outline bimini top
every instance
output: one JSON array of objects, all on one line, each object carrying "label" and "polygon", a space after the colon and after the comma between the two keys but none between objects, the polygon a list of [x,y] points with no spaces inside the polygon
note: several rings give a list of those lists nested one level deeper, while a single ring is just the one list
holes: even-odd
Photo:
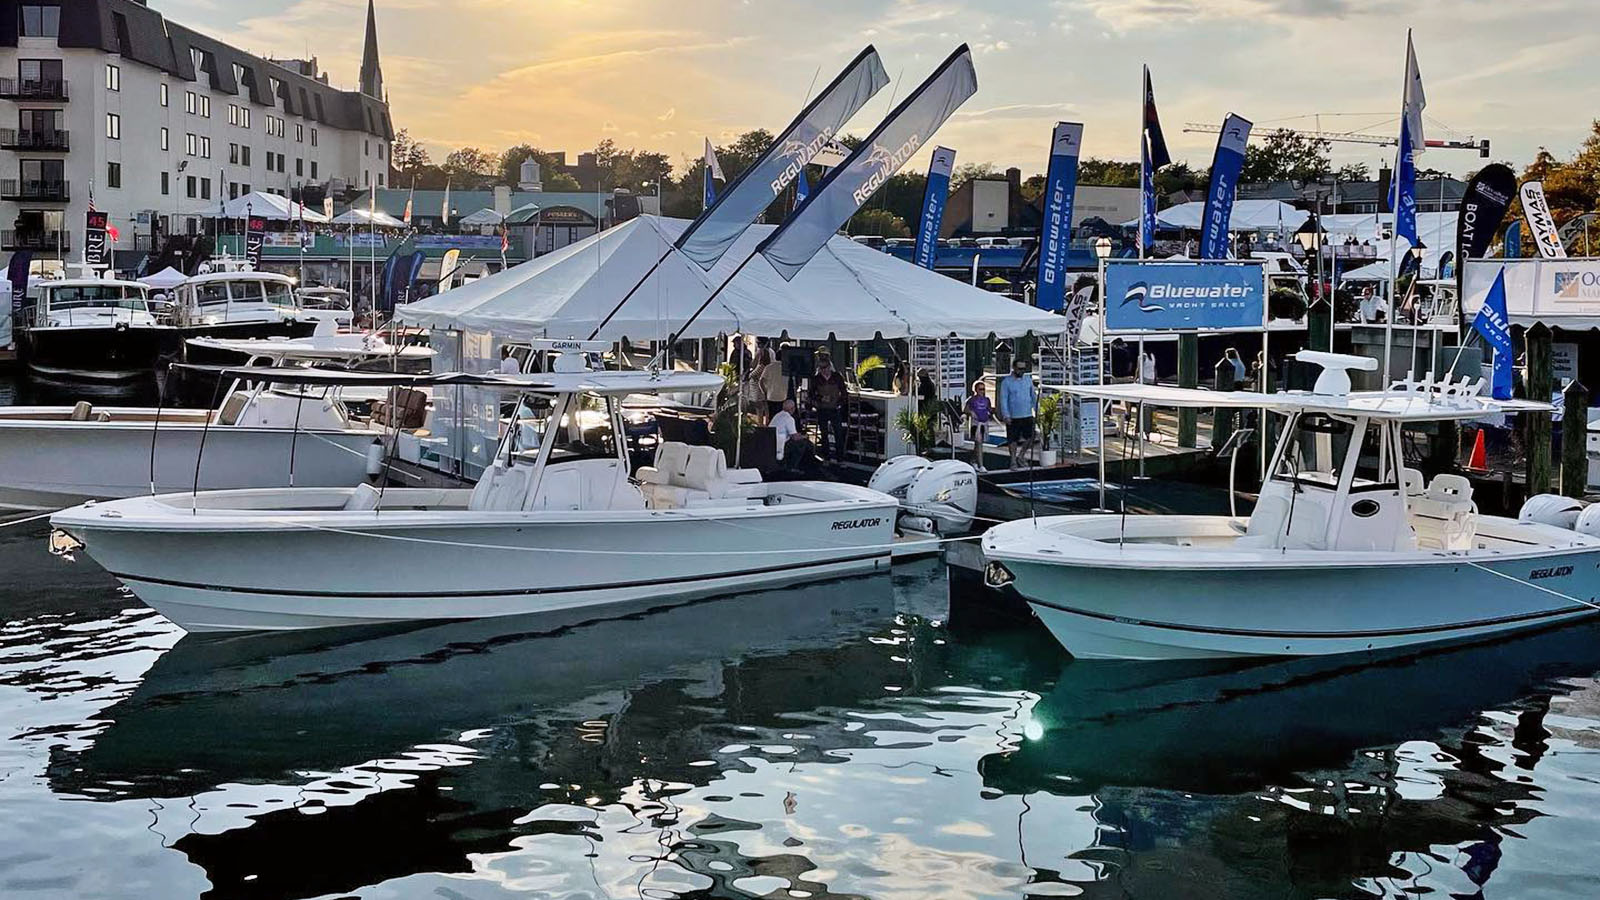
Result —
[{"label": "bimini top", "polygon": [[401,359],[420,359],[434,357],[435,351],[428,347],[394,345],[373,334],[316,334],[303,338],[274,337],[251,339],[235,339],[204,337],[191,338],[186,342],[192,347],[230,352],[249,358],[269,359],[279,363],[285,360],[337,361],[355,362],[372,358],[394,356]]},{"label": "bimini top", "polygon": [[286,384],[341,386],[426,388],[435,387],[479,387],[507,394],[528,393],[580,393],[618,397],[637,394],[689,393],[720,390],[725,384],[724,378],[714,373],[696,372],[655,372],[640,370],[590,371],[567,373],[482,374],[450,373],[419,375],[362,372],[290,367],[222,367],[182,365],[177,368],[210,372],[221,376]]},{"label": "bimini top", "polygon": [[1319,394],[1307,391],[1285,391],[1272,394],[1247,391],[1229,392],[1139,384],[1069,385],[1050,387],[1081,397],[1176,408],[1268,409],[1280,412],[1318,412],[1403,421],[1471,420],[1504,413],[1553,411],[1552,404],[1520,400],[1495,400],[1475,394],[1482,384],[1464,379],[1451,385],[1434,382],[1400,382],[1387,391],[1363,391],[1344,394]]}]

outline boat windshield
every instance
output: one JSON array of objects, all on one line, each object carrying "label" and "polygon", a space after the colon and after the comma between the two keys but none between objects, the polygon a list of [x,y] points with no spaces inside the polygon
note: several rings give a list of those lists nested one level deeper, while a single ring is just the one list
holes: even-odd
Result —
[{"label": "boat windshield", "polygon": [[72,285],[56,288],[50,291],[48,305],[54,311],[85,308],[113,308],[143,311],[147,309],[145,293],[141,290],[122,285],[105,284],[101,285]]},{"label": "boat windshield", "polygon": [[[511,452],[525,460],[531,460],[547,440],[552,442],[550,462],[558,462],[576,459],[613,458],[617,456],[616,434],[612,426],[614,400],[587,396],[579,398],[572,404],[563,404],[561,399],[542,396],[530,396],[522,402],[515,418],[516,425]],[[557,408],[563,405],[570,407],[556,419]]]},{"label": "boat windshield", "polygon": [[285,307],[292,307],[296,305],[294,292],[292,286],[288,283],[273,281],[268,281],[263,283],[266,301],[269,305]]},{"label": "boat windshield", "polygon": [[228,284],[224,281],[212,281],[202,283],[196,286],[195,298],[198,305],[208,305],[225,304],[229,302]]},{"label": "boat windshield", "polygon": [[344,294],[331,292],[302,292],[301,299],[303,307],[309,309],[340,310],[351,310],[351,301],[349,296]]},{"label": "boat windshield", "polygon": [[1299,484],[1330,487],[1337,485],[1345,465],[1354,426],[1350,421],[1321,414],[1307,413],[1295,417],[1288,446],[1280,461],[1274,477]]}]

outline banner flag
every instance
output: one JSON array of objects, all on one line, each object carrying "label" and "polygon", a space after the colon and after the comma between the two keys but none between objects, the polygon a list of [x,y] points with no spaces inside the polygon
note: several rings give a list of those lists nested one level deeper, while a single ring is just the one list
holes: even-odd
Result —
[{"label": "banner flag", "polygon": [[794,183],[795,189],[795,193],[793,205],[791,209],[791,213],[801,205],[810,196],[810,188],[808,180],[803,170],[797,174]]},{"label": "banner flag", "polygon": [[930,270],[934,268],[940,231],[956,154],[954,150],[940,146],[935,148],[930,161],[921,214],[913,254],[913,264]]},{"label": "banner flag", "polygon": [[1146,254],[1154,240],[1157,200],[1154,183],[1155,170],[1172,162],[1159,121],[1148,65],[1143,69],[1143,121],[1141,141],[1141,168],[1140,172],[1141,212],[1137,247],[1140,257]]},{"label": "banner flag", "polygon": [[978,89],[969,47],[963,43],[880,124],[845,161],[833,168],[810,195],[809,199],[756,248],[785,280],[791,280],[853,214],[919,150],[945,120]]},{"label": "banner flag", "polygon": [[259,271],[265,239],[265,221],[262,217],[250,216],[247,221],[246,242],[246,259],[251,269]]},{"label": "banner flag", "polygon": [[726,181],[709,138],[705,138],[704,143],[703,203],[703,211],[715,205],[717,195],[716,186],[716,181]]},{"label": "banner flag", "polygon": [[1199,257],[1203,259],[1227,259],[1229,254],[1229,225],[1237,191],[1237,184],[1243,168],[1247,143],[1253,126],[1251,122],[1231,112],[1223,122],[1210,172],[1210,183],[1202,223],[1203,227]]},{"label": "banner flag", "polygon": [[414,196],[408,196],[404,209],[402,219],[402,224],[406,227],[410,227],[412,223],[413,211],[413,206]]},{"label": "banner flag", "polygon": [[1504,267],[1501,268],[1474,321],[1473,327],[1493,349],[1492,397],[1497,400],[1512,399],[1514,352],[1507,312]]},{"label": "banner flag", "polygon": [[1415,157],[1425,151],[1423,112],[1426,102],[1411,35],[1408,29],[1406,64],[1403,89],[1403,105],[1394,179],[1390,200],[1395,217],[1394,234],[1396,238],[1404,237],[1413,247],[1418,246]]},{"label": "banner flag", "polygon": [[440,293],[450,288],[454,273],[458,265],[461,252],[459,248],[452,248],[445,253],[441,261],[440,275],[438,281]]},{"label": "banner flag", "polygon": [[20,250],[13,253],[7,266],[7,276],[11,289],[11,295],[8,299],[12,312],[13,324],[23,322],[23,314],[26,304],[30,269],[34,252],[30,250]]},{"label": "banner flag", "polygon": [[107,232],[109,221],[108,213],[91,208],[86,214],[86,221],[84,251],[84,262],[91,267],[98,267],[106,264]]},{"label": "banner flag", "polygon": [[325,196],[323,200],[323,212],[324,216],[331,220],[334,216],[334,199],[330,196]]},{"label": "banner flag", "polygon": [[1471,179],[1465,189],[1457,222],[1456,253],[1459,260],[1485,257],[1496,233],[1516,193],[1516,178],[1511,169],[1503,164],[1493,163],[1479,170]]},{"label": "banner flag", "polygon": [[1513,221],[1507,227],[1504,242],[1504,248],[1503,257],[1509,259],[1521,258],[1521,226],[1519,222]]},{"label": "banner flag", "polygon": [[874,48],[868,46],[822,91],[773,142],[763,154],[722,191],[720,197],[683,231],[675,246],[704,270],[710,270],[751,223],[755,221],[839,130],[889,80]]},{"label": "banner flag", "polygon": [[442,199],[441,210],[441,224],[446,227],[449,225],[451,216],[451,195],[452,179],[447,179],[447,185]]},{"label": "banner flag", "polygon": [[1068,286],[1067,262],[1083,130],[1082,123],[1058,122],[1053,130],[1052,145],[1045,183],[1036,280],[1035,304],[1040,310],[1057,311],[1064,308]]},{"label": "banner flag", "polygon": [[1542,258],[1565,258],[1566,254],[1540,181],[1529,181],[1522,184],[1520,190],[1523,212],[1534,242]]}]

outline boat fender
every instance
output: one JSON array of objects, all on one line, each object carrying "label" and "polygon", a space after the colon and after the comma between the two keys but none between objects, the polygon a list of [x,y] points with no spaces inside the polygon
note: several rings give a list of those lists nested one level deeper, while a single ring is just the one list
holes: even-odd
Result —
[{"label": "boat fender", "polygon": [[1587,536],[1600,538],[1600,504],[1596,504],[1586,507],[1579,515],[1574,530]]},{"label": "boat fender", "polygon": [[366,471],[369,476],[374,477],[380,476],[384,470],[384,448],[381,440],[374,440],[368,447],[366,453]]},{"label": "boat fender", "polygon": [[898,520],[899,531],[903,534],[910,534],[934,536],[938,535],[934,521],[927,516],[903,515]]},{"label": "boat fender", "polygon": [[[1584,504],[1576,499],[1554,494],[1545,493],[1530,497],[1521,507],[1518,517],[1518,522],[1533,522],[1565,529],[1574,529],[1580,520],[1580,516],[1585,510]],[[1600,519],[1595,523],[1600,526]]]}]

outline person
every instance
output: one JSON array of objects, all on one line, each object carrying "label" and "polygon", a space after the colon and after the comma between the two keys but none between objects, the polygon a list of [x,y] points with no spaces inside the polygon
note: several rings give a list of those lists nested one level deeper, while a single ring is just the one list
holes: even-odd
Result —
[{"label": "person", "polygon": [[769,345],[759,350],[757,376],[767,408],[766,413],[770,423],[781,412],[788,397],[788,378],[784,375],[782,362]]},{"label": "person", "polygon": [[1361,321],[1367,323],[1376,321],[1376,314],[1377,304],[1373,287],[1369,285],[1363,288],[1359,306]]},{"label": "person", "polygon": [[520,374],[521,370],[521,364],[512,354],[510,345],[503,345],[501,351],[501,360],[499,366],[499,373],[513,375]]},{"label": "person", "polygon": [[918,368],[917,373],[917,392],[919,404],[925,409],[936,409],[939,405],[940,401],[938,388],[926,368]]},{"label": "person", "polygon": [[1133,359],[1134,349],[1119,337],[1113,339],[1110,346],[1110,373],[1112,377],[1113,383],[1124,383],[1132,381],[1137,367]]},{"label": "person", "polygon": [[822,444],[824,457],[833,461],[843,461],[845,434],[845,418],[848,402],[848,387],[843,376],[833,366],[831,354],[824,352],[817,354],[817,367],[808,387],[808,401],[817,422]]},{"label": "person", "polygon": [[1230,364],[1233,371],[1231,390],[1241,390],[1245,381],[1247,373],[1245,364],[1240,357],[1237,349],[1229,346],[1225,351],[1225,360]]},{"label": "person", "polygon": [[775,431],[776,457],[780,462],[784,459],[786,446],[799,432],[794,416],[795,404],[793,400],[785,399],[779,405],[779,410],[771,418],[770,425]]},{"label": "person", "polygon": [[969,436],[974,445],[974,465],[978,472],[986,471],[984,464],[984,450],[987,444],[990,423],[993,416],[992,402],[987,393],[986,383],[980,378],[972,384],[972,393],[964,403],[964,410],[969,419]]},{"label": "person", "polygon": [[1036,388],[1025,361],[1018,359],[1013,361],[1011,374],[1001,379],[997,387],[998,402],[998,418],[1006,425],[1008,450],[1012,469],[1018,467],[1019,454],[1024,447],[1032,444],[1035,436],[1035,421],[1038,399]]},{"label": "person", "polygon": [[1157,380],[1157,370],[1155,357],[1152,351],[1146,350],[1142,355],[1140,365],[1140,374],[1139,381],[1143,384],[1155,384]]}]

